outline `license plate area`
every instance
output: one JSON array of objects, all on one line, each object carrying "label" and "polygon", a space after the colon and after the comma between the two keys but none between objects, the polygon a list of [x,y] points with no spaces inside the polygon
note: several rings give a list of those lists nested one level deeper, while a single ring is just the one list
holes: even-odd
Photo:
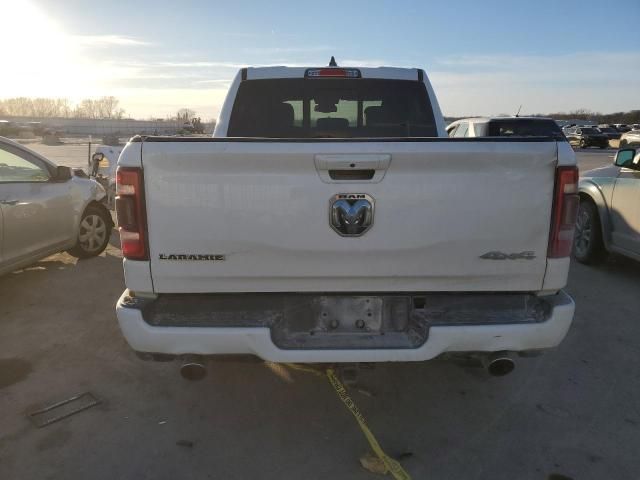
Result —
[{"label": "license plate area", "polygon": [[271,336],[274,343],[281,349],[352,349],[417,348],[426,341],[428,334],[428,321],[422,313],[415,310],[410,296],[397,295],[381,296],[355,296],[339,295],[316,295],[294,308],[287,308],[282,318],[271,326]]},{"label": "license plate area", "polygon": [[378,297],[324,296],[316,298],[312,307],[314,316],[316,321],[315,332],[350,333],[361,333],[365,332],[372,333],[380,332],[382,325],[382,311],[383,303],[382,298]]}]

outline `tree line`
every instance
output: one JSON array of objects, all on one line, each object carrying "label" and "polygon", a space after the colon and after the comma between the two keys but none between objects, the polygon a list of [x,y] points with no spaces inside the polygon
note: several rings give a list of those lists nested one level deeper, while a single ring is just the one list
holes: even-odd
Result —
[{"label": "tree line", "polygon": [[[121,119],[126,118],[126,111],[120,107],[120,100],[113,96],[104,96],[96,99],[84,99],[74,105],[67,98],[40,98],[20,97],[0,99],[0,117],[22,117],[55,118],[104,119]],[[195,111],[189,108],[181,108],[172,116],[168,117],[168,120],[175,120],[189,123],[196,119],[200,120]]]},{"label": "tree line", "polygon": [[616,123],[629,124],[640,124],[640,110],[632,110],[625,112],[618,112],[605,114],[584,109],[580,109],[567,112],[552,113],[544,116],[559,120],[583,119],[591,121],[595,124],[612,124]]},{"label": "tree line", "polygon": [[95,99],[84,99],[74,105],[66,98],[40,98],[18,97],[0,100],[0,116],[19,116],[49,118],[72,118],[95,119],[121,119],[125,117],[125,110],[119,107],[119,100],[112,96],[105,96]]}]

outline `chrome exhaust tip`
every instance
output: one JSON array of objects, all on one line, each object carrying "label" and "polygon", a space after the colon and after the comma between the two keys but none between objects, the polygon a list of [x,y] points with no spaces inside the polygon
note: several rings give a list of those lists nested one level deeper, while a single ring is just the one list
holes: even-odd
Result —
[{"label": "chrome exhaust tip", "polygon": [[495,376],[505,376],[512,372],[515,367],[515,363],[508,352],[496,352],[484,357],[484,365],[490,375]]},{"label": "chrome exhaust tip", "polygon": [[199,356],[195,355],[190,355],[183,357],[183,362],[180,368],[180,372],[181,376],[187,380],[192,381],[198,381],[203,379],[207,375],[207,370],[204,364],[203,358]]}]

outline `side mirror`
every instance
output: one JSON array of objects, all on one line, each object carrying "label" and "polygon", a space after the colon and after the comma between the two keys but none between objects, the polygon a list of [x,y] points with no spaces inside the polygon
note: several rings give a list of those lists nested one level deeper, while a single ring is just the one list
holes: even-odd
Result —
[{"label": "side mirror", "polygon": [[92,154],[92,162],[97,162],[97,163],[101,162],[104,158],[104,154],[100,152],[99,152]]},{"label": "side mirror", "polygon": [[615,165],[621,167],[626,167],[630,168],[633,163],[633,160],[636,154],[636,150],[632,148],[627,148],[617,151],[614,162]]},{"label": "side mirror", "polygon": [[55,182],[66,182],[72,178],[72,171],[70,167],[64,166],[57,166],[55,173],[51,180]]}]

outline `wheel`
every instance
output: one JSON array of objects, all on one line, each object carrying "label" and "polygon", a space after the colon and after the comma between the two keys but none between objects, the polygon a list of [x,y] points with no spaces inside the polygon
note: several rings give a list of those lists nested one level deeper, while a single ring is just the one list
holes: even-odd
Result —
[{"label": "wheel", "polygon": [[83,214],[80,225],[77,243],[72,249],[68,250],[69,254],[78,258],[89,258],[98,255],[103,252],[109,242],[112,226],[112,221],[108,212],[105,208],[96,206],[89,206]]},{"label": "wheel", "polygon": [[603,243],[601,226],[598,212],[594,203],[589,200],[582,200],[579,205],[574,236],[574,257],[580,262],[586,264],[594,264],[603,260],[606,256],[606,251]]},{"label": "wheel", "polygon": [[579,147],[582,148],[586,148],[586,143],[584,139],[581,139],[579,143]]},{"label": "wheel", "polygon": [[625,139],[624,139],[619,142],[619,148],[624,148],[627,144],[627,140]]}]

